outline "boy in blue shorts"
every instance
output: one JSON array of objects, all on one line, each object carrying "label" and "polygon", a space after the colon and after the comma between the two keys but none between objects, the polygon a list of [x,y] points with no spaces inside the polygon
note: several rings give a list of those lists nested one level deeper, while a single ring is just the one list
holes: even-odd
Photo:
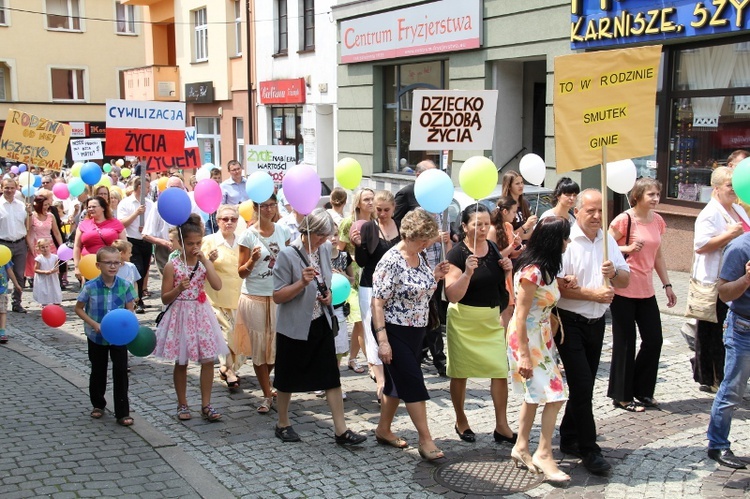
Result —
[{"label": "boy in blue shorts", "polygon": [[8,342],[8,338],[6,332],[6,326],[8,302],[7,294],[8,288],[8,278],[10,278],[16,289],[21,289],[17,280],[14,272],[11,271],[13,264],[11,259],[7,264],[0,266],[0,344],[4,344]]},{"label": "boy in blue shorts", "polygon": [[105,397],[107,379],[108,357],[112,360],[113,391],[116,421],[123,426],[131,426],[135,420],[129,415],[127,357],[127,347],[111,345],[104,339],[101,333],[100,324],[105,315],[112,310],[123,308],[133,311],[136,297],[134,287],[124,279],[116,276],[122,263],[120,253],[116,248],[109,246],[100,249],[96,255],[96,264],[102,273],[97,277],[86,282],[77,299],[75,309],[76,313],[85,323],[84,328],[88,341],[88,356],[92,366],[89,381],[89,393],[93,408],[89,416],[96,419],[103,417],[106,404]]}]

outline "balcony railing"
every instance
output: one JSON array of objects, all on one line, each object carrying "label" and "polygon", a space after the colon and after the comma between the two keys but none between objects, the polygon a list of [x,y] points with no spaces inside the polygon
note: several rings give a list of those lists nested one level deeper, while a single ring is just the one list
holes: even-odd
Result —
[{"label": "balcony railing", "polygon": [[123,77],[124,99],[131,100],[172,101],[180,101],[180,79],[179,68],[175,66],[147,66],[123,71]]}]

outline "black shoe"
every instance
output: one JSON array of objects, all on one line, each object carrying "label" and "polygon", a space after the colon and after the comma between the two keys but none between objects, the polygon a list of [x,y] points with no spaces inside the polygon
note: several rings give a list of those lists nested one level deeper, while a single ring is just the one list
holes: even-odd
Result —
[{"label": "black shoe", "polygon": [[578,446],[577,442],[574,442],[569,445],[560,444],[560,451],[565,454],[574,456],[578,458],[583,458],[583,455],[580,450]]},{"label": "black shoe", "polygon": [[24,314],[28,313],[27,312],[21,305],[13,305],[12,308],[12,312]]},{"label": "black shoe", "polygon": [[610,463],[607,462],[599,452],[592,452],[583,457],[583,465],[590,473],[599,475],[600,474],[605,474],[610,471],[612,467]]},{"label": "black shoe", "polygon": [[459,436],[461,440],[472,443],[475,442],[475,433],[469,428],[463,432],[463,433],[458,430],[457,425],[453,425],[456,432]]},{"label": "black shoe", "polygon": [[501,434],[494,430],[493,431],[493,437],[495,442],[498,443],[504,443],[515,444],[517,440],[517,433],[512,433],[512,437],[507,437]]},{"label": "black shoe", "polygon": [[135,308],[135,313],[138,314],[145,314],[145,310],[143,305],[142,304],[138,304]]},{"label": "black shoe", "polygon": [[720,465],[735,469],[746,469],[745,463],[736,457],[730,449],[709,449],[707,453],[709,458],[719,463]]},{"label": "black shoe", "polygon": [[637,399],[644,407],[651,408],[659,408],[658,403],[651,397],[642,397],[636,396],[635,399]]},{"label": "black shoe", "polygon": [[300,442],[301,440],[298,434],[294,430],[291,425],[286,427],[281,428],[277,426],[275,428],[275,436],[280,439],[284,442]]},{"label": "black shoe", "polygon": [[341,435],[335,435],[335,442],[340,445],[354,445],[362,443],[367,439],[365,435],[355,433],[348,429]]},{"label": "black shoe", "polygon": [[443,378],[447,378],[448,376],[445,368],[441,368],[443,369],[438,369],[438,375]]}]

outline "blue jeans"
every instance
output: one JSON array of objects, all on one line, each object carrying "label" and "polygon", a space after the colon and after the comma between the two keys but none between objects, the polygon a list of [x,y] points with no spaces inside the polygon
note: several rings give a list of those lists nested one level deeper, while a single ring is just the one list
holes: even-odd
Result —
[{"label": "blue jeans", "polygon": [[713,403],[707,434],[709,449],[730,449],[730,444],[728,437],[730,432],[732,416],[735,409],[742,401],[750,374],[750,320],[743,318],[730,311],[727,316],[724,337],[724,343],[726,355],[723,380]]}]

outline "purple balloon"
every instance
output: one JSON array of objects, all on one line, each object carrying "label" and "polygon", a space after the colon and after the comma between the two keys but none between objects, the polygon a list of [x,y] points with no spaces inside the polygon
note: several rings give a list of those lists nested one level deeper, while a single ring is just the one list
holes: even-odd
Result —
[{"label": "purple balloon", "polygon": [[69,246],[65,245],[61,245],[58,249],[57,254],[59,261],[68,261],[73,259],[73,250]]},{"label": "purple balloon", "polygon": [[320,179],[317,173],[309,166],[300,164],[293,167],[285,174],[282,182],[283,192],[286,199],[297,212],[304,215],[311,213],[315,208],[320,198]]},{"label": "purple balloon", "polygon": [[10,170],[12,174],[17,174],[19,173],[19,169],[18,166],[14,166],[16,165],[12,166]]}]

